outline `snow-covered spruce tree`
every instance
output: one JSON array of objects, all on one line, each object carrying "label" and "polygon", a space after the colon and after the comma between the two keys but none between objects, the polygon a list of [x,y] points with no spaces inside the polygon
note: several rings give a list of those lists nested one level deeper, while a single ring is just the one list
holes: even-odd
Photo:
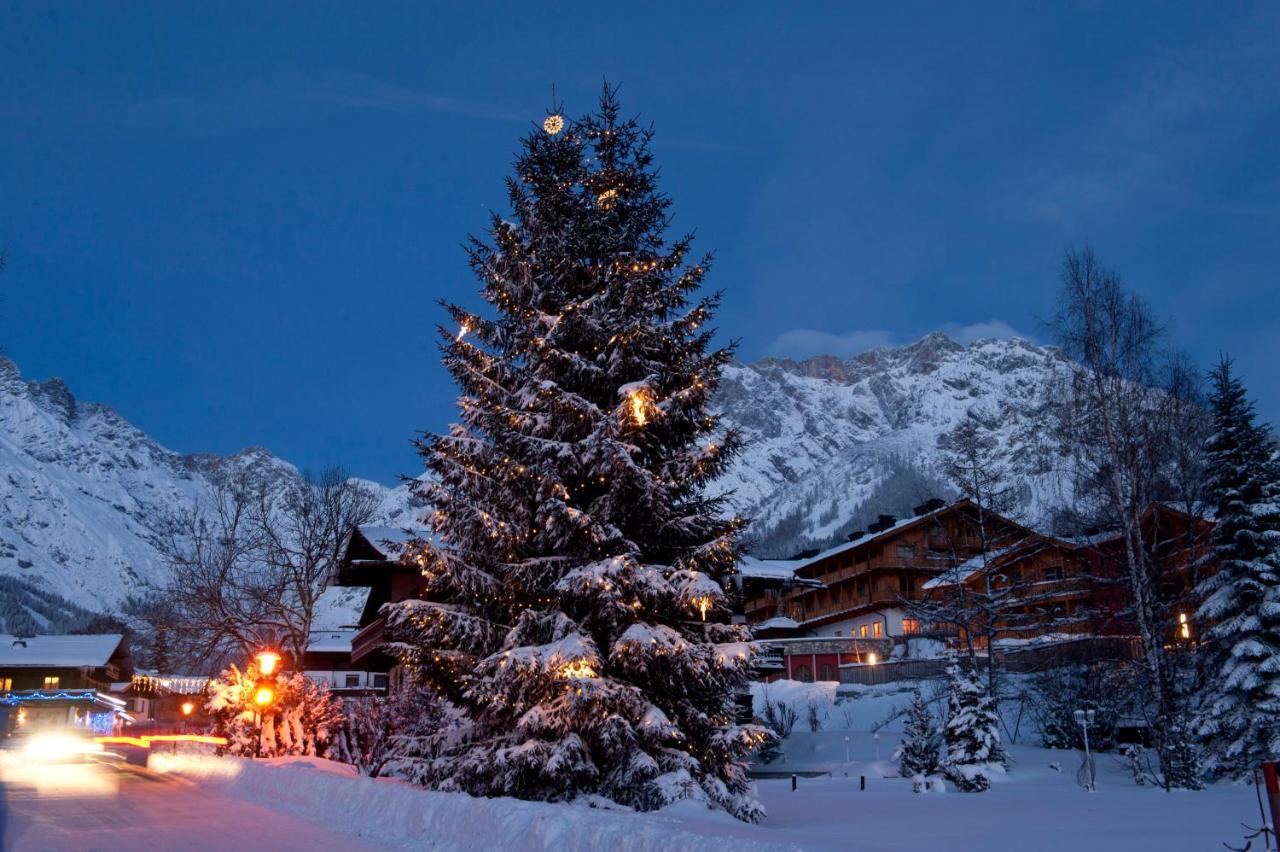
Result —
[{"label": "snow-covered spruce tree", "polygon": [[1196,619],[1207,625],[1197,652],[1202,703],[1198,727],[1205,749],[1205,764],[1210,773],[1235,776],[1249,773],[1262,761],[1280,758],[1280,476],[1274,446],[1265,427],[1256,423],[1253,407],[1241,382],[1232,373],[1231,362],[1224,359],[1212,373],[1213,391],[1211,399],[1214,427],[1206,446],[1207,497],[1215,510],[1212,557],[1217,569],[1205,575],[1196,591],[1202,600]]},{"label": "snow-covered spruce tree", "polygon": [[934,717],[920,691],[916,689],[904,729],[904,737],[897,751],[901,776],[905,778],[919,778],[934,773],[938,767],[939,731]]},{"label": "snow-covered spruce tree", "polygon": [[731,351],[712,348],[708,322],[718,297],[695,298],[709,259],[689,262],[690,237],[666,243],[670,201],[658,190],[649,145],[652,131],[620,116],[614,92],[605,87],[597,113],[572,122],[555,113],[526,137],[508,186],[511,218],[493,217],[488,242],[473,239],[469,253],[491,315],[446,305],[456,325],[442,331],[443,362],[460,385],[461,424],[419,442],[432,481],[421,489],[438,542],[414,548],[426,582],[426,598],[387,608],[398,650],[426,684],[458,708],[462,719],[417,753],[410,777],[434,788],[545,800],[597,795],[644,811],[695,796],[752,822],[764,813],[751,797],[744,757],[772,736],[763,727],[735,724],[735,696],[746,689],[752,652],[745,629],[727,624],[730,608],[724,586],[736,565],[742,521],[728,516],[724,502],[703,493],[740,445],[736,432],[721,429],[707,404]]},{"label": "snow-covered spruce tree", "polygon": [[944,729],[944,739],[946,752],[943,764],[944,776],[962,792],[981,792],[989,789],[988,766],[1003,762],[1003,753],[1000,746],[999,721],[994,702],[975,673],[956,662],[947,669],[949,717]]}]

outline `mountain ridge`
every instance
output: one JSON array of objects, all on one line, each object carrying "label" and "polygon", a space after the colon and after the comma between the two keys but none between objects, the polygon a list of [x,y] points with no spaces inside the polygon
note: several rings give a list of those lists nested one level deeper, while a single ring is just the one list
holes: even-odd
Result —
[{"label": "mountain ridge", "polygon": [[[1024,511],[1035,517],[1049,504],[1050,478],[1030,461],[1035,455],[1028,441],[1034,408],[1049,375],[1068,362],[1060,353],[1019,338],[979,340],[965,346],[936,331],[909,345],[874,349],[846,359],[823,355],[804,359],[768,358],[728,366],[714,404],[725,422],[741,429],[748,445],[714,490],[731,492],[735,510],[752,519],[751,536],[760,555],[779,556],[805,547],[829,544],[879,512],[904,512],[927,496],[949,496],[938,469],[937,439],[976,405],[999,420],[998,440],[1011,457],[1010,473],[1025,484]],[[249,468],[279,488],[300,476],[297,468],[256,444],[230,455],[170,451],[105,404],[79,401],[62,379],[28,380],[11,359],[0,355],[0,541],[0,578],[15,578],[9,588],[36,588],[58,599],[45,606],[33,602],[39,595],[9,593],[0,617],[45,626],[68,607],[101,612],[117,609],[130,597],[158,587],[167,571],[152,541],[173,509],[196,505],[210,493],[212,477],[227,468]],[[380,497],[377,523],[392,526],[414,525],[417,508],[405,484],[394,487],[364,480]]]}]

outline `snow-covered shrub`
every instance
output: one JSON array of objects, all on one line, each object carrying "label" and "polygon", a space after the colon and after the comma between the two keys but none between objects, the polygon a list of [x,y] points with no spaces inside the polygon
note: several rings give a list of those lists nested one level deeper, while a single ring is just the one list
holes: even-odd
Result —
[{"label": "snow-covered shrub", "polygon": [[798,713],[791,705],[781,701],[774,701],[766,696],[763,712],[761,717],[764,725],[774,732],[780,740],[790,736],[799,717]]},{"label": "snow-covered shrub", "polygon": [[417,757],[415,744],[418,739],[436,734],[446,722],[447,707],[427,690],[413,687],[385,696],[354,699],[347,703],[345,724],[336,739],[341,745],[341,759],[356,766],[361,774],[373,777],[397,773],[398,760],[403,757]]},{"label": "snow-covered shrub", "polygon": [[1125,686],[1134,674],[1128,663],[1100,662],[1084,666],[1062,667],[1037,674],[1031,680],[1028,696],[1031,713],[1039,729],[1041,745],[1046,748],[1061,749],[1083,749],[1083,733],[1074,718],[1075,710],[1093,708],[1096,717],[1088,732],[1092,750],[1107,751],[1115,746],[1116,725],[1120,717],[1131,707],[1133,691]]},{"label": "snow-covered shrub", "polygon": [[899,761],[900,775],[905,778],[915,778],[930,775],[937,769],[940,738],[937,724],[920,691],[917,689],[911,704],[907,721],[904,727],[904,737],[895,755]]},{"label": "snow-covered shrub", "polygon": [[944,774],[961,792],[982,792],[989,788],[988,770],[992,764],[1003,764],[1004,756],[1000,744],[999,720],[994,701],[974,672],[954,663],[948,669],[949,684],[948,697],[950,714],[944,733],[946,752],[944,763]]},{"label": "snow-covered shrub", "polygon": [[811,732],[815,733],[820,731],[828,714],[824,706],[816,699],[810,698],[806,705],[806,722]]},{"label": "snow-covered shrub", "polygon": [[233,665],[209,683],[206,708],[214,718],[215,731],[228,739],[225,753],[244,756],[316,755],[323,754],[333,734],[343,722],[342,704],[323,687],[299,673],[278,676],[271,683],[274,699],[263,708],[254,701],[263,677],[253,664],[242,670]]}]

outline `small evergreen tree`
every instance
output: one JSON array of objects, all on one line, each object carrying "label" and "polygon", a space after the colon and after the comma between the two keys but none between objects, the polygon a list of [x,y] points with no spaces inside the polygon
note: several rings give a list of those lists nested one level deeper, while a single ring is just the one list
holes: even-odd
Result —
[{"label": "small evergreen tree", "polygon": [[904,736],[896,755],[899,760],[900,772],[901,777],[916,778],[934,773],[938,767],[939,732],[935,719],[920,691],[915,690],[907,721],[904,727]]},{"label": "small evergreen tree", "polygon": [[1003,762],[1004,756],[1000,745],[999,720],[993,700],[973,671],[954,663],[947,670],[949,680],[948,689],[949,718],[944,730],[946,753],[943,769],[945,777],[963,792],[982,792],[989,788],[988,768],[991,764]]},{"label": "small evergreen tree", "polygon": [[725,501],[703,493],[740,446],[737,433],[722,429],[707,406],[731,351],[711,348],[710,316],[718,298],[695,298],[709,261],[689,262],[690,238],[666,242],[670,202],[657,188],[648,129],[620,117],[614,92],[606,87],[597,113],[573,122],[556,113],[527,136],[508,185],[511,216],[492,218],[490,241],[473,240],[470,257],[492,315],[446,306],[457,325],[441,330],[445,365],[459,384],[462,423],[419,444],[432,479],[420,487],[438,541],[413,548],[425,576],[426,596],[387,609],[401,657],[429,688],[458,708],[461,718],[434,742],[417,742],[413,780],[440,789],[548,800],[600,795],[643,811],[695,796],[753,822],[764,814],[752,795],[744,759],[772,735],[761,727],[735,723],[736,697],[747,689],[753,651],[746,628],[730,625],[727,585],[739,557],[740,519],[730,518]]},{"label": "small evergreen tree", "polygon": [[1275,455],[1276,450],[1266,428],[1255,422],[1254,406],[1225,358],[1211,374],[1214,427],[1206,446],[1207,498],[1215,510],[1212,557],[1217,569],[1206,573],[1197,589],[1201,602],[1196,618],[1207,625],[1197,653],[1202,701],[1197,728],[1205,749],[1206,769],[1215,774],[1237,776],[1247,774],[1261,762],[1280,757],[1280,472]]}]

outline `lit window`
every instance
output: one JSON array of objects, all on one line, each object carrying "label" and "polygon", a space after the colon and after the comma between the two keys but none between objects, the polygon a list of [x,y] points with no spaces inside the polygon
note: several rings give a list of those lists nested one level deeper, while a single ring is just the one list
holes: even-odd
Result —
[{"label": "lit window", "polygon": [[859,626],[859,636],[865,639],[868,635],[868,628],[866,624]]},{"label": "lit window", "polygon": [[46,676],[43,680],[43,689],[48,690],[54,690],[59,688],[60,677],[56,676]]},{"label": "lit window", "polygon": [[882,635],[882,626],[881,622],[875,622],[872,626],[872,635],[876,638],[880,638]]},{"label": "lit window", "polygon": [[1179,632],[1182,639],[1186,640],[1190,639],[1191,635],[1190,629],[1191,627],[1188,617],[1186,613],[1179,613]]},{"label": "lit window", "polygon": [[921,626],[919,620],[911,618],[902,618],[902,631],[904,635],[913,635],[921,632]]},{"label": "lit window", "polygon": [[12,678],[4,677],[6,678],[0,678],[0,692],[7,692],[12,691]]}]

